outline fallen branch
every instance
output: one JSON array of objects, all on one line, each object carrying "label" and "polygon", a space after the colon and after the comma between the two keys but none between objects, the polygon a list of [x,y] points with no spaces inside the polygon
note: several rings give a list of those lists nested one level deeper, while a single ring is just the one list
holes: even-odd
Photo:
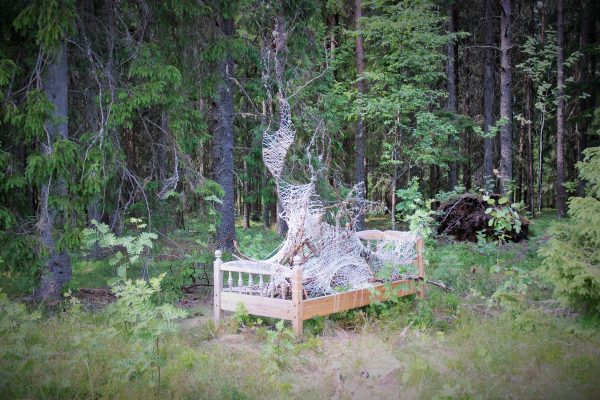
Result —
[{"label": "fallen branch", "polygon": [[233,243],[234,249],[239,255],[238,257],[235,253],[234,256],[235,257],[239,259],[251,261],[258,261],[242,253],[238,246],[237,242],[234,239]]},{"label": "fallen branch", "polygon": [[447,292],[453,292],[453,289],[444,283],[440,281],[433,281],[427,280],[424,282],[441,288]]}]

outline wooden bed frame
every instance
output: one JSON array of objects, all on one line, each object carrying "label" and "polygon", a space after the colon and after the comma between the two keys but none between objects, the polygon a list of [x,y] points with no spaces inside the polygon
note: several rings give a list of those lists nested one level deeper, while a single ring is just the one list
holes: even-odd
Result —
[{"label": "wooden bed frame", "polygon": [[[304,299],[304,290],[302,282],[302,274],[301,257],[295,256],[292,269],[281,265],[277,274],[291,280],[291,300],[285,298],[286,288],[281,298],[274,298],[275,293],[264,276],[270,277],[276,274],[271,267],[262,262],[239,260],[227,262],[222,262],[222,254],[220,250],[215,251],[214,274],[214,317],[217,322],[223,318],[225,311],[236,311],[238,304],[242,303],[249,314],[280,319],[291,320],[295,336],[303,335],[303,321],[318,316],[323,316],[368,305],[375,299],[381,300],[390,293],[385,289],[391,287],[398,297],[416,294],[422,299],[425,295],[424,284],[416,281],[424,281],[425,277],[423,253],[424,247],[423,239],[419,237],[416,243],[416,259],[412,262],[417,266],[418,279],[404,279],[391,282],[324,296]],[[360,239],[367,242],[367,247],[371,248],[372,243],[398,234],[394,231],[385,231],[369,230],[356,232]],[[224,271],[228,271],[227,287],[224,287]],[[233,273],[238,273],[237,286],[234,286]],[[256,284],[255,276],[259,276]]]}]

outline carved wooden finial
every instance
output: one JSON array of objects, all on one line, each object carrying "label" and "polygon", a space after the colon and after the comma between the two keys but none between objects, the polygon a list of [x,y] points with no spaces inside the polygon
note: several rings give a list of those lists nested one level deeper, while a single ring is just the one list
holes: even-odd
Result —
[{"label": "carved wooden finial", "polygon": [[215,258],[220,259],[222,258],[222,251],[219,249],[217,249],[214,254],[215,256]]}]

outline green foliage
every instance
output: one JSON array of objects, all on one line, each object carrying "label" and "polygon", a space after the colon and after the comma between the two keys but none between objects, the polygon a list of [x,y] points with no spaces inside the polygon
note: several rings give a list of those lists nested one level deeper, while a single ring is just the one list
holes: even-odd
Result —
[{"label": "green foliage", "polygon": [[[158,237],[155,233],[149,232],[142,232],[136,236],[126,236],[118,237],[112,233],[107,225],[96,221],[92,221],[93,228],[86,228],[83,232],[85,245],[89,248],[97,245],[103,248],[116,248],[117,250],[111,259],[110,264],[117,267],[117,277],[122,280],[127,280],[127,272],[130,267],[144,261],[143,257],[149,249],[153,249],[153,243]],[[130,222],[135,225],[135,229],[144,229],[146,226],[141,219],[131,217]]]},{"label": "green foliage", "polygon": [[412,214],[415,210],[423,205],[423,197],[419,189],[419,178],[413,177],[408,184],[406,188],[396,190],[396,195],[399,197],[398,202],[396,205],[396,211],[398,211],[401,216],[406,216]]},{"label": "green foliage", "polygon": [[295,350],[295,335],[289,328],[285,328],[284,321],[281,320],[275,324],[275,330],[271,331],[267,331],[267,343],[264,347],[264,356],[270,363],[270,367],[272,374],[276,374],[281,370],[289,369],[290,365],[289,354]]},{"label": "green foliage", "polygon": [[484,194],[483,199],[490,206],[484,212],[492,217],[488,222],[488,226],[493,228],[495,236],[500,242],[504,242],[509,238],[512,233],[519,234],[522,226],[521,217],[519,213],[523,206],[521,203],[515,203],[508,205],[509,201],[507,197],[500,197],[497,201],[489,196]]},{"label": "green foliage", "polygon": [[208,229],[211,234],[214,234],[220,222],[220,215],[215,208],[222,203],[222,199],[224,195],[224,190],[219,184],[211,180],[205,180],[202,185],[198,186],[195,191],[196,196],[199,198],[200,202],[201,214],[203,217],[203,222],[208,223]]},{"label": "green foliage", "polygon": [[118,300],[111,306],[110,311],[115,326],[131,336],[152,341],[164,334],[175,332],[177,327],[174,322],[187,314],[183,310],[177,309],[168,303],[156,307],[153,300],[160,293],[162,280],[166,274],[162,273],[159,277],[151,278],[149,282],[139,279],[135,281],[126,280],[111,287]]},{"label": "green foliage", "polygon": [[581,308],[585,311],[592,313],[600,311],[600,161],[600,147],[585,149],[585,160],[578,165],[581,177],[588,182],[586,197],[572,197],[569,202],[569,211],[570,221],[561,222],[554,225],[551,229],[552,239],[539,251],[543,258],[543,273],[547,280],[554,285],[556,294],[567,303]]},{"label": "green foliage", "polygon": [[397,190],[396,195],[400,198],[395,208],[403,218],[404,221],[408,222],[410,231],[418,233],[422,238],[428,238],[434,233],[433,228],[434,220],[432,216],[431,205],[431,200],[425,202],[419,188],[419,178],[413,177],[406,188]]},{"label": "green foliage", "polygon": [[65,40],[74,30],[75,14],[75,0],[36,0],[23,9],[13,23],[16,29],[33,35],[37,44],[46,52],[51,54],[57,51],[60,46],[61,41]]},{"label": "green foliage", "polygon": [[416,1],[392,3],[385,1],[370,2],[369,16],[364,18],[363,34],[365,38],[365,46],[369,49],[365,77],[369,85],[369,93],[363,98],[358,98],[356,102],[364,117],[382,129],[383,143],[390,143],[401,150],[394,158],[405,165],[443,165],[448,161],[457,157],[447,146],[449,138],[457,134],[455,117],[442,111],[442,102],[446,94],[437,89],[437,84],[444,79],[443,66],[446,57],[438,50],[452,38],[445,34],[442,28],[445,21],[431,1]]}]

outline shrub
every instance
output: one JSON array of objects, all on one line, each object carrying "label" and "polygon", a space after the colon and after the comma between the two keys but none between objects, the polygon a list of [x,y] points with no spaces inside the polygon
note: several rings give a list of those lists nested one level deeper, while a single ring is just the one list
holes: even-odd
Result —
[{"label": "shrub", "polygon": [[555,293],[560,299],[585,311],[591,313],[600,311],[600,147],[586,149],[584,161],[577,164],[581,178],[587,181],[586,197],[572,197],[569,202],[569,212],[570,220],[556,224],[551,228],[552,239],[538,252],[544,259],[542,263],[542,274],[555,285]]}]

